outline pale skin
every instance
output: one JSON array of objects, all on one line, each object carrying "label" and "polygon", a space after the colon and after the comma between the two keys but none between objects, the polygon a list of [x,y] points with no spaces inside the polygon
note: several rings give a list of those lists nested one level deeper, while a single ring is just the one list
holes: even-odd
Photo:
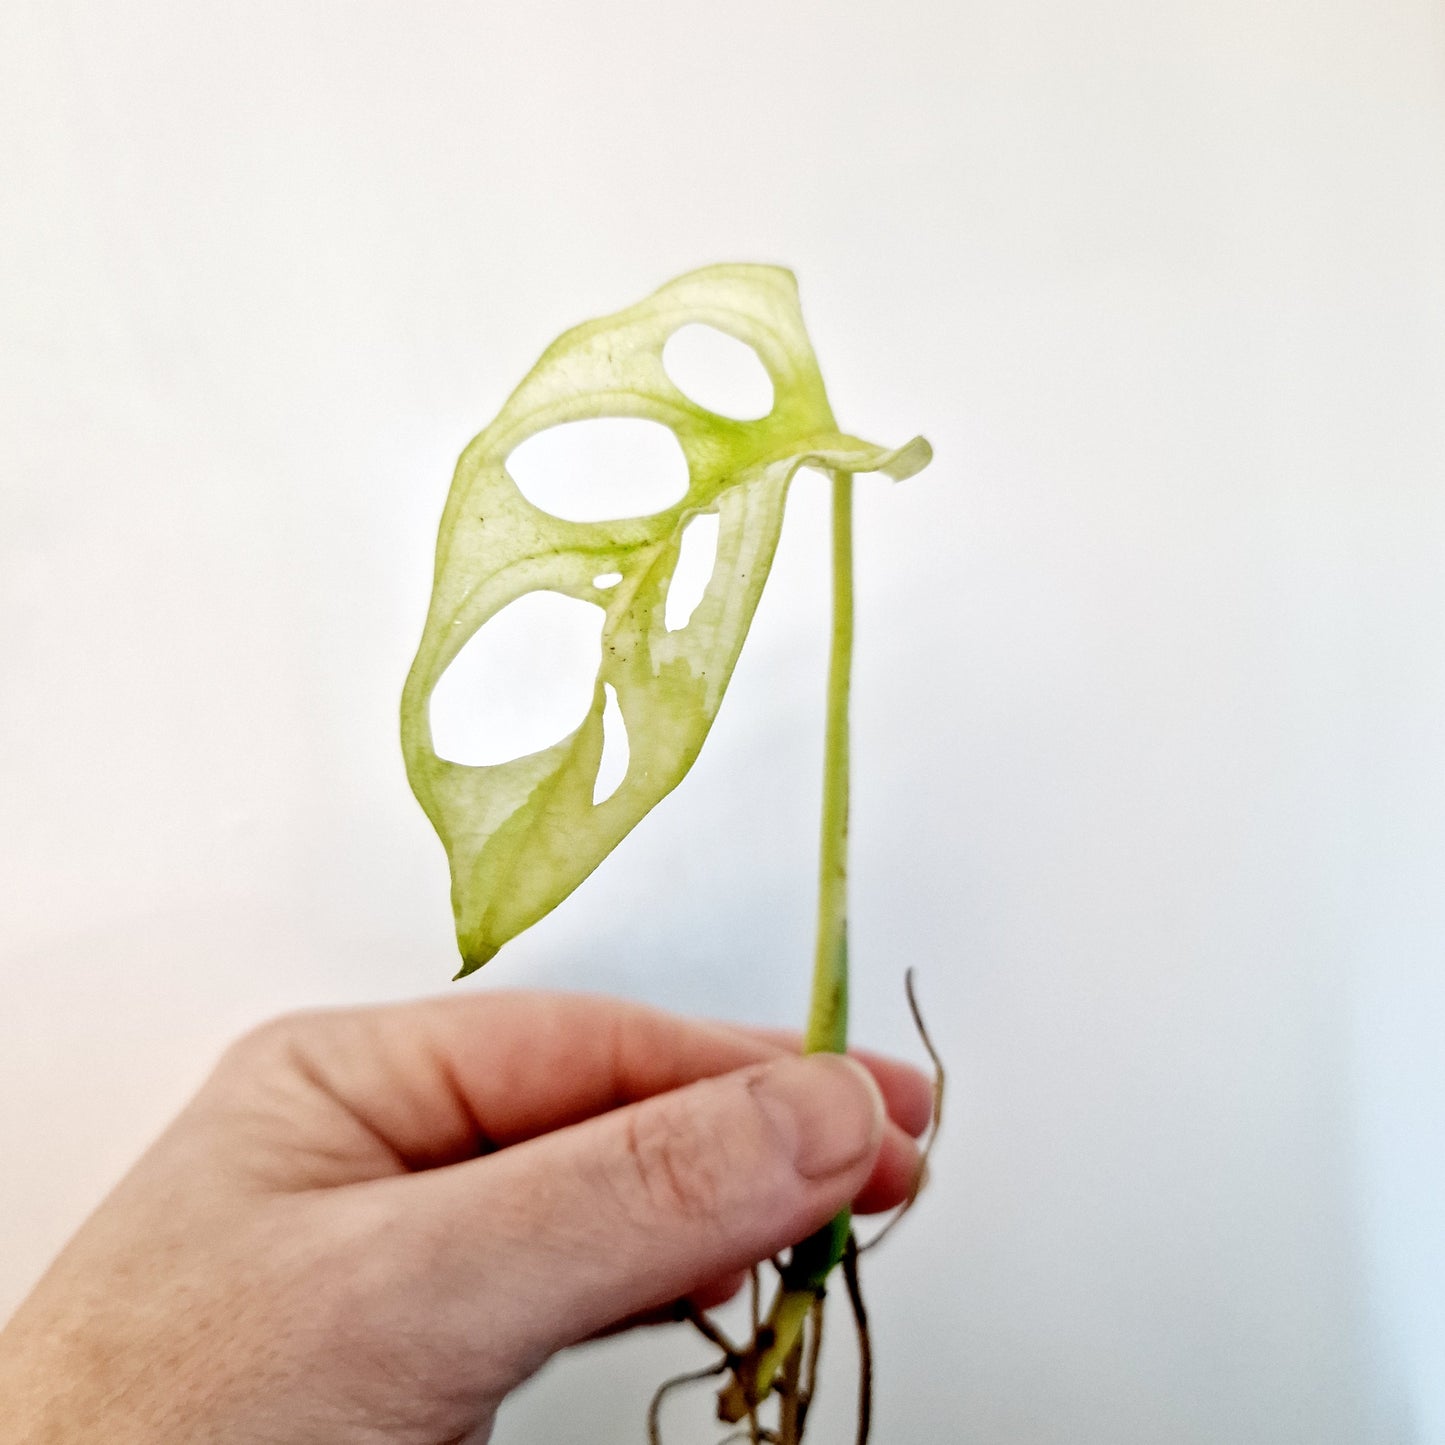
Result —
[{"label": "pale skin", "polygon": [[813,1232],[851,1200],[863,1212],[891,1208],[907,1195],[920,1165],[915,1140],[929,1121],[930,1083],[918,1070],[883,1058],[798,1057],[796,1038],[691,1020],[604,998],[495,991],[395,1006],[294,1015],[264,1026],[233,1046],[195,1097],[73,1239],[0,1335],[0,1391],[9,1445],[186,1441],[190,1445],[483,1445],[502,1399],[557,1351],[595,1335],[660,1317],[680,1298],[711,1306],[736,1291],[749,1267]]}]

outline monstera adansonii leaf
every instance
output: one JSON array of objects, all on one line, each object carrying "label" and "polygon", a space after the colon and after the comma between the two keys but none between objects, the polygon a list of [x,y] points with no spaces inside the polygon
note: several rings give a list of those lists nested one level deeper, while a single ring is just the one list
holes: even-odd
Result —
[{"label": "monstera adansonii leaf", "polygon": [[[439,530],[433,594],[423,636],[402,697],[402,741],[410,783],[448,851],[463,977],[492,958],[502,945],[548,913],[583,881],[644,815],[680,782],[699,753],[725,692],[773,561],[790,480],[802,465],[833,472],[882,472],[900,480],[925,466],[932,453],[921,438],[891,451],[838,431],[801,315],[794,278],[787,270],[759,265],[719,265],[683,275],[630,309],[574,328],[555,341],[459,461]],[[468,766],[439,757],[432,744],[428,705],[435,685],[469,639],[510,602],[536,591],[551,591],[594,604],[604,613],[591,707],[576,729],[546,749],[496,765]],[[526,439],[560,424],[602,417],[643,418],[671,428],[687,460],[689,483],[682,501],[652,515],[601,522],[566,521],[529,503],[507,471],[508,456]],[[692,323],[712,327],[752,347],[773,382],[774,406],[761,420],[737,421],[700,407],[673,384],[663,365],[663,348],[674,332]],[[706,591],[685,625],[670,631],[665,622],[667,596],[686,524],[704,512],[719,518],[716,557]],[[592,801],[603,750],[603,714],[610,683],[628,733],[628,764],[623,782],[601,802]]]}]

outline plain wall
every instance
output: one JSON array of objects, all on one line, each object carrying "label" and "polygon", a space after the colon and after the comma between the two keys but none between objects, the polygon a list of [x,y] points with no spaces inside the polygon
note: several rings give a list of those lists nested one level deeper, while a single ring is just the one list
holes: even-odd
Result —
[{"label": "plain wall", "polygon": [[[7,1309],[238,1029],[282,1009],[442,990],[454,966],[443,857],[403,779],[394,711],[427,602],[432,542],[454,459],[555,333],[714,259],[791,264],[842,424],[883,442],[928,433],[937,462],[905,486],[861,483],[854,880],[855,1035],[915,1053],[900,982],[910,963],[952,1073],[951,1116],[924,1205],[872,1265],[881,1440],[1009,1445],[1436,1445],[1445,1440],[1445,1063],[1445,70],[1445,22],[1431,0],[778,3],[116,5],[11,1],[0,29],[0,1313]],[[604,990],[731,1018],[801,1021],[810,944],[826,589],[823,496],[805,477],[736,686],[695,774],[562,909],[463,987],[539,984]],[[651,1382],[699,1356],[688,1339],[663,1335],[594,1347],[555,1364],[502,1416],[497,1442],[637,1440]],[[819,1440],[850,1439],[843,1347]]]}]

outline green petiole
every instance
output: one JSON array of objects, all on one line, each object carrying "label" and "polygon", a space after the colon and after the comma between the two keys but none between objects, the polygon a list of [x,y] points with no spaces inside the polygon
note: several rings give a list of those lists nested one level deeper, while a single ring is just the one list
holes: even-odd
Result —
[{"label": "green petiole", "polygon": [[[846,1052],[848,1025],[847,857],[849,814],[849,711],[854,621],[853,594],[853,477],[838,471],[832,477],[832,620],[827,692],[823,790],[820,832],[817,936],[810,1008],[805,1035],[804,1052]],[[805,1322],[828,1277],[842,1259],[851,1227],[851,1210],[844,1209],[822,1229],[793,1249],[782,1287],[769,1312],[770,1342],[759,1358],[754,1379],[759,1400],[765,1396],[797,1344]]]},{"label": "green petiole", "polygon": [[849,708],[853,639],[853,569],[852,474],[838,471],[832,477],[832,628],[828,677],[823,790],[820,835],[818,917],[811,1002],[805,1038],[806,1052],[846,1052],[848,1023],[847,858],[849,815]]}]

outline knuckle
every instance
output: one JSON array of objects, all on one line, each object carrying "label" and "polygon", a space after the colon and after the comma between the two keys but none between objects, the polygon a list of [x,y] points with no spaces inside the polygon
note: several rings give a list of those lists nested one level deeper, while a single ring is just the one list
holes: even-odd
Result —
[{"label": "knuckle", "polygon": [[242,1080],[268,1077],[277,1072],[293,1070],[298,1059],[314,1048],[318,1034],[324,1033],[334,1012],[319,1009],[289,1012],[272,1017],[248,1029],[231,1042],[222,1053],[213,1072],[213,1078]]},{"label": "knuckle", "polygon": [[271,1018],[249,1028],[230,1042],[221,1053],[213,1071],[213,1077],[223,1079],[254,1074],[268,1062],[282,1056],[289,1047],[290,1019],[284,1016]]}]

